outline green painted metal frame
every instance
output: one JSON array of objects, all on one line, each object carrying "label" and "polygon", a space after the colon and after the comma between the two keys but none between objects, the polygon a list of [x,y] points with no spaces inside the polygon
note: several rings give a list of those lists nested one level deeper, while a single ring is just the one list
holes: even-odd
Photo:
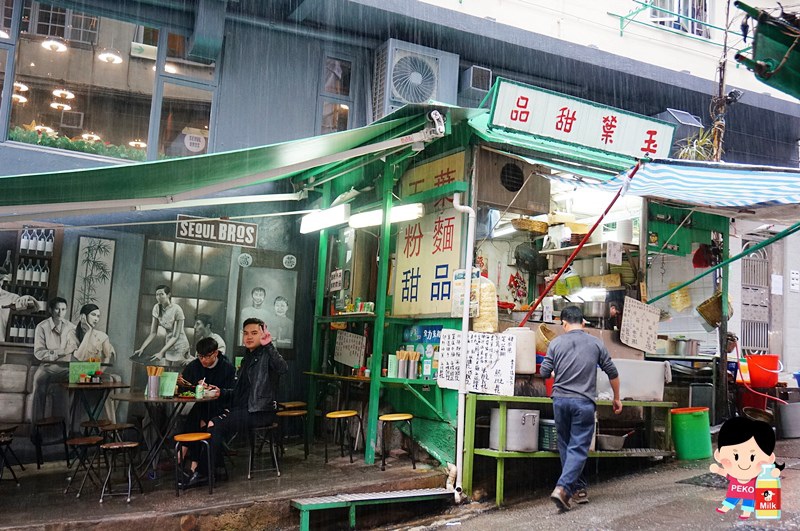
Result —
[{"label": "green painted metal frame", "polygon": [[[502,506],[504,499],[505,458],[552,458],[560,456],[557,452],[548,451],[528,452],[516,452],[504,450],[507,440],[507,416],[508,404],[552,404],[552,398],[539,397],[482,395],[469,393],[466,401],[464,470],[462,484],[463,490],[469,497],[472,493],[474,466],[474,455],[496,458],[496,506]],[[498,402],[500,411],[499,418],[499,450],[475,448],[475,426],[477,406],[478,401],[485,402]],[[636,457],[673,456],[671,450],[645,449],[646,451],[632,452],[616,452],[600,451],[590,452],[589,456],[598,458],[619,457]],[[639,406],[650,408],[674,408],[678,404],[673,402],[625,401],[622,403],[628,407]],[[671,415],[667,414],[665,421],[665,440],[669,441],[671,436]],[[612,400],[597,400],[597,406],[612,406]],[[647,417],[651,441],[653,429],[652,415]]]},{"label": "green painted metal frame", "polygon": [[676,17],[680,20],[684,20],[696,23],[705,27],[725,32],[725,28],[720,27],[698,19],[686,16],[681,14],[641,0],[635,0],[633,1],[641,6],[625,15],[608,12],[608,15],[620,18],[620,36],[624,36],[624,29],[631,23],[649,27],[701,42],[721,47],[723,47],[724,43],[719,43],[708,38],[697,36],[687,32],[682,31],[650,22],[639,21],[635,19],[639,14],[650,9],[665,13]]},{"label": "green painted metal frame", "polygon": [[422,494],[418,496],[412,496],[397,498],[383,498],[371,500],[335,501],[329,501],[311,504],[292,501],[291,505],[300,510],[300,531],[310,531],[310,511],[343,508],[349,508],[349,525],[350,529],[356,529],[356,507],[360,506],[423,501],[427,501],[436,498],[442,498],[451,497],[453,493],[436,493],[432,494]]}]

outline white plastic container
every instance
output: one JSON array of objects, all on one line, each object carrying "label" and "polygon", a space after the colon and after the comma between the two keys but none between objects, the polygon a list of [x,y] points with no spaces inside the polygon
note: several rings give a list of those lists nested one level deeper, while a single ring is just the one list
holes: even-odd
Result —
[{"label": "white plastic container", "polygon": [[800,438],[800,403],[791,403],[787,404],[779,404],[778,407],[781,429],[781,434],[782,438]]},{"label": "white plastic container", "polygon": [[[613,361],[619,373],[620,383],[620,399],[628,399],[658,401],[662,401],[664,388],[666,370],[664,362],[622,359],[614,359]],[[598,367],[597,372],[597,390],[598,396],[604,395],[613,396],[607,375]]]},{"label": "white plastic container", "polygon": [[536,334],[532,329],[525,327],[510,327],[505,330],[504,334],[510,335],[516,337],[516,351],[515,374],[534,374],[536,371]]},{"label": "white plastic container", "polygon": [[[538,451],[539,423],[540,411],[525,409],[507,409],[506,439],[505,451],[533,452]],[[490,419],[490,436],[489,445],[491,449],[499,450],[499,436],[500,408],[492,408]]]}]

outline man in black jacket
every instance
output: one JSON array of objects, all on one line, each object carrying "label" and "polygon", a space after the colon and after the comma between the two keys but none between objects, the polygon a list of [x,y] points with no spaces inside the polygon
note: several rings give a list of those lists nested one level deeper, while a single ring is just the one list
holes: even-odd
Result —
[{"label": "man in black jacket", "polygon": [[[220,391],[220,399],[228,401],[229,409],[211,420],[208,425],[211,436],[210,446],[215,458],[220,459],[223,443],[234,433],[272,424],[277,410],[277,379],[287,372],[287,364],[275,347],[264,322],[256,318],[248,318],[243,325],[243,341],[245,352],[235,385],[231,388],[221,388],[211,385],[208,389]],[[186,486],[192,486],[205,480],[198,468],[198,460],[194,458],[191,466],[192,474],[186,482]]]},{"label": "man in black jacket", "polygon": [[[213,386],[225,389],[234,387],[235,381],[235,369],[233,365],[220,351],[217,341],[211,337],[207,337],[198,341],[196,345],[197,357],[184,368],[178,380],[179,386],[195,388],[201,381],[205,383],[207,388]],[[223,412],[227,404],[224,399],[220,398],[213,401],[196,404],[189,413],[185,426],[185,431],[198,431],[205,428],[209,420]]]}]

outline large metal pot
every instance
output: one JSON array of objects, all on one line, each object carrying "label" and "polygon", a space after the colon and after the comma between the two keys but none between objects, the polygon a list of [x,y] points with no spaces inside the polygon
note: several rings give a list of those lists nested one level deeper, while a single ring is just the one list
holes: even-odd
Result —
[{"label": "large metal pot", "polygon": [[608,313],[608,307],[606,301],[585,301],[582,306],[584,316],[591,318],[603,318],[607,317]]},{"label": "large metal pot", "polygon": [[[538,451],[539,419],[539,410],[507,409],[506,442],[506,451],[530,452]],[[499,428],[500,420],[500,408],[492,408],[490,419],[490,439],[489,448],[494,449],[499,449],[500,432]]]}]

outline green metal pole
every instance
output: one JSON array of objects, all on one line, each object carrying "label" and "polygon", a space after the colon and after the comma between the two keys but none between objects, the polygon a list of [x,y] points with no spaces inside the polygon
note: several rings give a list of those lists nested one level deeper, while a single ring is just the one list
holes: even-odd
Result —
[{"label": "green metal pole", "polygon": [[724,261],[719,264],[708,269],[702,273],[691,279],[668,290],[652,299],[648,300],[649,305],[677,291],[710,274],[716,270],[725,267],[731,263],[753,253],[760,249],[792,234],[800,230],[800,221],[768,239]]},{"label": "green metal pole", "polygon": [[371,372],[369,401],[368,403],[367,436],[365,444],[365,462],[373,465],[375,458],[375,445],[377,438],[381,376],[380,372],[383,349],[383,343],[385,328],[385,318],[387,302],[388,277],[390,262],[391,224],[389,215],[393,202],[392,190],[394,183],[394,165],[387,162],[384,166],[383,177],[381,185],[383,197],[383,218],[380,243],[376,300],[375,307],[376,316],[375,320],[373,342],[373,365]]},{"label": "green metal pole", "polygon": [[[320,231],[318,251],[318,269],[317,273],[313,323],[312,341],[309,368],[310,372],[322,372],[323,355],[321,351],[322,327],[328,325],[319,323],[317,318],[324,315],[324,302],[327,266],[328,235],[329,230]],[[306,428],[305,432],[306,444],[313,438],[318,384],[317,378],[311,377],[309,384],[308,409],[309,413],[306,417]],[[322,207],[326,208],[331,202],[331,183],[323,184]]]},{"label": "green metal pole", "polygon": [[464,449],[462,487],[463,491],[470,497],[472,496],[473,471],[475,436],[475,423],[477,403],[476,394],[468,393],[466,397],[465,418]]}]

